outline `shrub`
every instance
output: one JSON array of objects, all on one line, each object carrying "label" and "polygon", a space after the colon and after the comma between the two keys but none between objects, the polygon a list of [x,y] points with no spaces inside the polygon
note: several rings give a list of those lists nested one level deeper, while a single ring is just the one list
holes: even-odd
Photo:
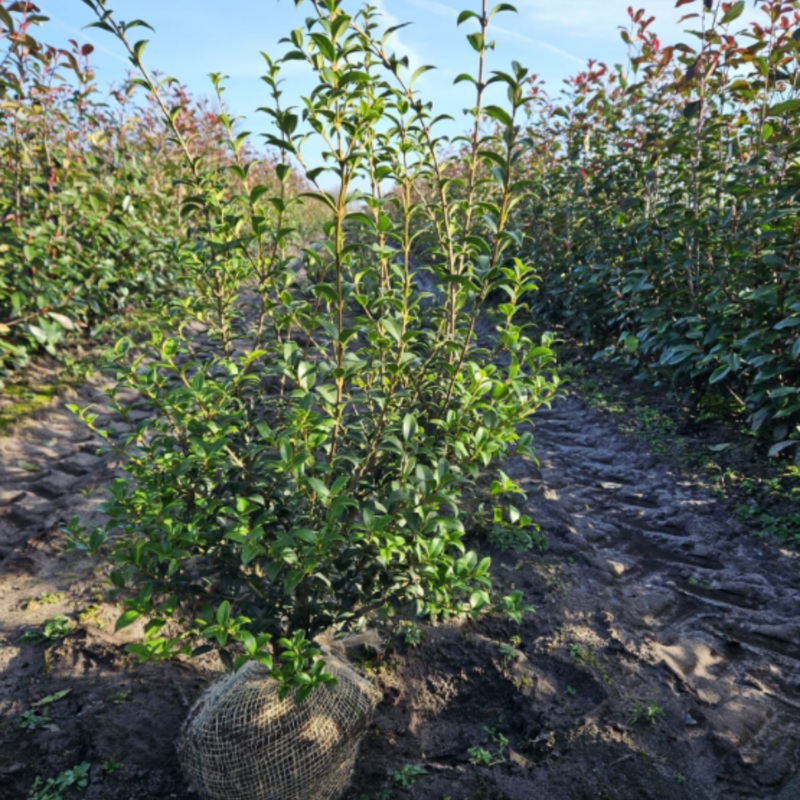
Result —
[{"label": "shrub", "polygon": [[756,429],[770,427],[777,443],[772,452],[791,446],[800,411],[800,338],[800,285],[797,267],[797,243],[800,230],[798,144],[793,127],[800,101],[797,82],[800,4],[773,0],[761,3],[762,21],[736,32],[745,2],[680,3],[693,20],[687,43],[665,44],[653,31],[653,16],[629,8],[629,27],[621,32],[631,54],[627,66],[589,62],[587,69],[569,80],[566,95],[552,100],[537,83],[531,89],[529,176],[535,187],[525,208],[542,286],[532,305],[543,318],[560,321],[600,352],[644,370],[642,374],[696,396],[717,392],[733,397]]},{"label": "shrub", "polygon": [[[115,565],[111,578],[119,589],[137,588],[117,626],[149,614],[147,640],[130,648],[144,659],[188,653],[199,636],[233,667],[257,657],[300,699],[325,679],[312,639],[324,629],[348,630],[374,612],[384,618],[408,609],[432,619],[493,609],[521,618],[522,592],[492,600],[488,559],[465,551],[459,499],[479,473],[509,451],[532,456],[532,435],[516,429],[558,390],[549,346],[533,342],[518,320],[522,294],[534,288],[531,267],[517,257],[523,234],[510,214],[523,195],[518,116],[524,106],[525,69],[484,77],[488,16],[479,17],[480,32],[469,37],[481,60],[464,199],[452,200],[444,174],[455,155],[445,155],[433,113],[405,74],[403,61],[387,54],[371,7],[348,15],[342,2],[314,4],[318,15],[288,37],[294,48],[278,62],[267,57],[265,80],[274,93],[268,112],[278,130],[267,138],[283,154],[275,169],[277,191],[258,182],[225,112],[219,116],[230,134],[231,170],[241,179],[242,191],[224,197],[218,190],[218,173],[173,129],[193,171],[182,210],[194,219],[209,265],[193,273],[195,295],[173,304],[161,330],[143,347],[122,339],[112,354],[121,382],[109,395],[126,418],[117,389],[136,389],[153,417],[137,424],[120,445],[102,431],[125,458],[129,477],[115,482],[107,505],[110,531],[73,532],[77,545],[105,552]],[[304,62],[319,80],[300,113],[279,103],[279,70],[288,59]],[[320,204],[328,213],[317,238],[297,259],[289,247],[288,213],[307,204]],[[151,94],[160,96],[139,59],[144,45],[127,41],[132,24],[117,22],[97,0],[98,23],[125,43]],[[490,292],[505,295],[493,345],[476,339],[476,326]],[[490,81],[507,84],[510,109],[483,105],[483,86]],[[306,169],[302,147],[309,132],[321,142],[326,166]],[[299,166],[315,190],[290,199],[286,180]],[[424,235],[432,267],[414,265],[410,250]],[[437,186],[437,200],[420,202],[415,194],[421,180]],[[194,620],[166,629],[167,619],[194,610]],[[433,296],[414,287],[432,271]],[[485,114],[498,121],[498,131],[482,132]],[[335,191],[321,187],[323,173],[338,183]],[[480,163],[491,165],[490,177],[479,177]]]},{"label": "shrub", "polygon": [[32,2],[0,7],[0,97],[4,110],[0,125],[0,172],[4,189],[0,198],[0,372],[26,363],[31,352],[42,348],[53,354],[64,340],[91,329],[101,319],[145,304],[154,295],[162,295],[178,282],[183,266],[172,250],[179,230],[178,217],[173,209],[171,179],[177,175],[168,158],[159,157],[164,137],[146,130],[146,120],[137,122],[127,91],[114,91],[110,106],[98,100],[89,61],[93,46],[74,43],[68,51],[34,39],[35,28],[47,21]]},{"label": "shrub", "polygon": [[[62,49],[34,38],[35,29],[48,21],[31,1],[0,6],[0,101],[0,175],[4,189],[0,197],[0,377],[27,362],[31,354],[43,349],[54,356],[66,341],[94,331],[100,323],[155,304],[181,289],[188,270],[204,255],[189,247],[177,204],[187,168],[152,93],[140,98],[133,82],[112,90],[107,102],[99,97],[90,63],[92,44]],[[218,143],[226,128],[203,102],[194,101],[180,85],[167,78],[160,91],[173,116],[171,122],[209,162],[219,163],[225,150]],[[221,173],[220,190],[238,180],[232,173]],[[308,188],[301,180],[290,184],[293,194]],[[271,165],[268,159],[255,167],[263,176]]]}]

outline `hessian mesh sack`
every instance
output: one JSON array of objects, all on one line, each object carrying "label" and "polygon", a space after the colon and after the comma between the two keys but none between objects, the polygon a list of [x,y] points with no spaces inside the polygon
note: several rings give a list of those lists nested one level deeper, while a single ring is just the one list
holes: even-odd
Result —
[{"label": "hessian mesh sack", "polygon": [[282,701],[278,699],[278,684],[258,662],[249,662],[236,673],[224,677],[210,686],[193,707],[182,729],[178,745],[179,757],[185,776],[204,800],[333,800],[343,793],[349,782],[361,737],[367,728],[381,695],[370,682],[336,654],[325,650],[326,670],[338,680],[337,686],[317,688],[298,706],[289,695]]}]

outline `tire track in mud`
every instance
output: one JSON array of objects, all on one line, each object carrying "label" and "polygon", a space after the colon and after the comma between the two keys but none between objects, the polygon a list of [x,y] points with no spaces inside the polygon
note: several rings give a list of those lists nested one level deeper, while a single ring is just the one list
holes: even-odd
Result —
[{"label": "tire track in mud", "polygon": [[[6,436],[0,437],[0,574],[30,574],[35,571],[34,556],[31,545],[55,532],[74,515],[82,516],[85,525],[98,524],[97,506],[101,499],[101,489],[111,482],[116,473],[115,459],[112,454],[98,455],[98,449],[105,447],[105,442],[93,433],[65,407],[63,397],[18,425]],[[101,381],[89,381],[70,400],[82,407],[97,403],[93,410],[101,427],[115,429],[120,435],[130,430],[109,406],[104,405],[101,393],[106,384]],[[145,412],[131,411],[133,422],[145,417]],[[135,398],[131,395],[126,402],[133,402]]]},{"label": "tire track in mud", "polygon": [[548,530],[555,552],[575,560],[575,575],[567,597],[558,602],[576,614],[600,613],[607,626],[606,638],[615,642],[648,673],[663,675],[661,691],[650,687],[656,696],[668,692],[683,699],[686,709],[685,725],[695,764],[712,773],[695,775],[709,797],[799,797],[798,760],[800,745],[800,561],[795,555],[759,545],[724,503],[686,481],[619,432],[577,397],[570,397],[535,415],[535,439],[540,468],[531,474],[531,464],[514,459],[506,471],[529,492],[528,512]]}]

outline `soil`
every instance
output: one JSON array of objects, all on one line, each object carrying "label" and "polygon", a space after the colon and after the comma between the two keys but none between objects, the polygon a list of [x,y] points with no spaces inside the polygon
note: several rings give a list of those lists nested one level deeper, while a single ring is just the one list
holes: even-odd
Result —
[{"label": "soil", "polygon": [[[389,642],[382,656],[361,653],[362,666],[369,667],[385,695],[363,744],[349,797],[404,800],[644,799],[727,800],[800,798],[800,564],[795,554],[757,541],[729,504],[684,478],[670,461],[656,457],[575,395],[536,415],[535,433],[540,464],[514,457],[502,468],[528,492],[527,510],[549,536],[549,552],[493,553],[495,579],[501,589],[521,588],[537,612],[526,614],[521,626],[497,617],[425,628],[420,646]],[[84,762],[91,764],[88,789],[63,796],[96,800],[196,799],[180,774],[173,744],[189,707],[220,670],[212,659],[138,665],[123,647],[141,635],[140,625],[112,632],[119,610],[107,598],[104,568],[81,553],[66,551],[62,525],[76,514],[89,526],[103,523],[97,506],[120,467],[111,456],[96,454],[100,443],[59,403],[53,403],[0,441],[0,800],[24,800],[37,776],[47,779]],[[25,645],[19,637],[59,614],[72,620],[70,635],[52,642]],[[32,709],[50,717],[35,730],[19,728],[19,715]],[[75,403],[93,402],[101,383],[83,387]],[[477,746],[485,749],[495,766],[474,765]],[[65,689],[69,694],[43,707],[32,704]],[[401,769],[411,764],[427,771],[417,778]],[[101,401],[100,422],[115,423]],[[519,636],[513,652],[499,648]]]}]

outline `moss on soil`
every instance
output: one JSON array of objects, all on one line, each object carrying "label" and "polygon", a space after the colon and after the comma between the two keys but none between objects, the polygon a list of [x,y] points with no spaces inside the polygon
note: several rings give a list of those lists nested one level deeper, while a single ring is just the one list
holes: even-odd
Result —
[{"label": "moss on soil", "polygon": [[87,340],[62,354],[63,361],[46,358],[55,366],[47,370],[45,379],[37,379],[30,367],[21,370],[4,383],[0,380],[0,436],[6,435],[14,426],[31,417],[68,391],[77,389],[88,380],[100,365],[103,347],[122,336],[134,336],[138,334],[150,334],[158,312],[142,310],[122,320],[118,319],[105,323],[94,332],[94,339]]},{"label": "moss on soil", "polygon": [[18,383],[6,384],[0,391],[0,435],[4,434],[10,429],[23,420],[30,417],[40,410],[48,405],[65,390],[80,385],[81,381],[59,376],[54,383],[45,385],[31,383],[25,380]]}]

